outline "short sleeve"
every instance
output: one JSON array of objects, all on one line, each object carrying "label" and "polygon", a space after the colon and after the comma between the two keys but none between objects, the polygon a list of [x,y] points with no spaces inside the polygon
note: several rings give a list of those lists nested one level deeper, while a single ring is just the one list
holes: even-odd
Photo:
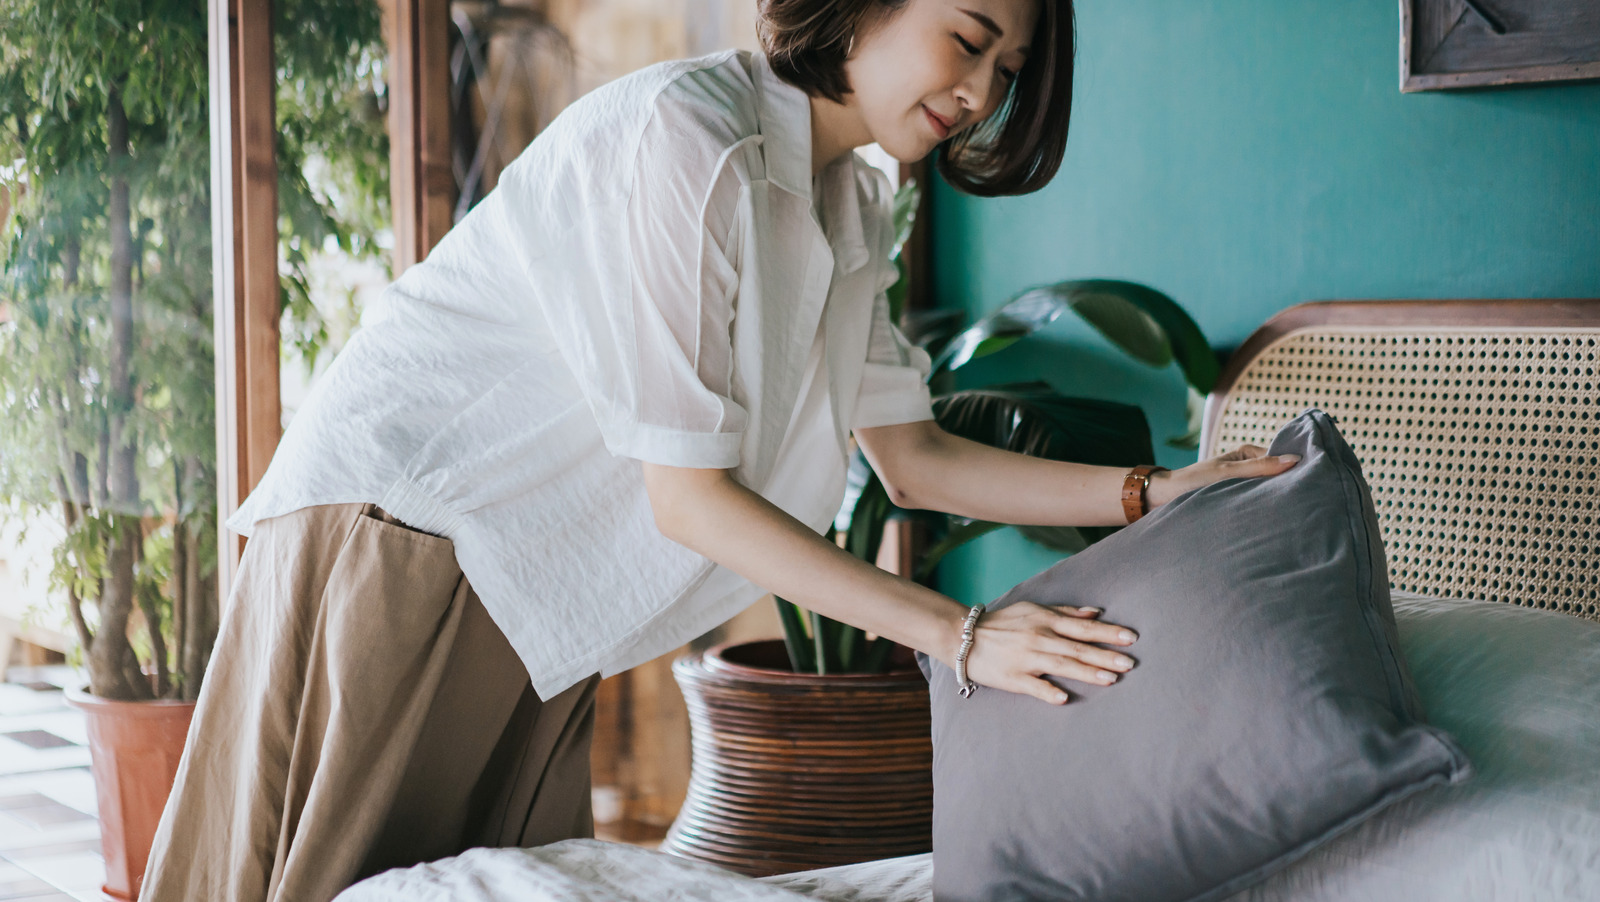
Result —
[{"label": "short sleeve", "polygon": [[879,288],[874,299],[867,356],[858,399],[851,426],[857,428],[892,425],[934,419],[930,394],[926,381],[932,362],[926,351],[910,343],[891,320],[886,290],[898,274],[894,267],[886,265],[887,275],[879,279]]},{"label": "short sleeve", "polygon": [[625,351],[617,362],[618,391],[600,427],[611,453],[670,466],[725,469],[737,466],[748,412],[730,397],[732,374],[731,320],[739,275],[728,257],[742,185],[730,161],[735,155],[671,107],[654,115],[641,136],[619,253],[626,255],[629,300],[618,321],[626,324]]}]

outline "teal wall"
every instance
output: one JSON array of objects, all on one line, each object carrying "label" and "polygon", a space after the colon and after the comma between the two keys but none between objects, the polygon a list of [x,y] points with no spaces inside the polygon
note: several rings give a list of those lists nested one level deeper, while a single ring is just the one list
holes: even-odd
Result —
[{"label": "teal wall", "polygon": [[[1600,84],[1403,95],[1398,90],[1398,16],[1396,0],[1078,0],[1080,52],[1071,139],[1063,167],[1049,188],[1024,198],[972,199],[935,185],[932,217],[937,303],[981,315],[1026,286],[1065,278],[1110,277],[1147,282],[1182,302],[1217,347],[1235,347],[1259,324],[1286,306],[1312,299],[1439,297],[1600,296]],[[1183,389],[1177,371],[1159,372],[1128,362],[1080,323],[1060,321],[1043,336],[962,370],[962,385],[1042,376],[1064,392],[1142,404],[1158,440],[1182,431]],[[942,590],[969,603],[988,600],[1058,558],[1002,530],[954,554],[939,571]],[[1161,449],[1158,461],[1171,467],[1193,462],[1195,453]]]}]

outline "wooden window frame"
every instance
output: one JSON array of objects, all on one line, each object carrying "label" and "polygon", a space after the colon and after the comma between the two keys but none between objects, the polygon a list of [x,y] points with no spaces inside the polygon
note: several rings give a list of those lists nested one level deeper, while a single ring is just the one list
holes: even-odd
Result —
[{"label": "wooden window frame", "polygon": [[277,166],[275,156],[275,83],[272,36],[273,12],[271,0],[208,0],[215,366],[217,415],[217,484],[219,525],[219,590],[226,601],[244,541],[224,525],[263,475],[282,431],[279,389],[279,314]]},{"label": "wooden window frame", "polygon": [[[219,525],[219,592],[226,601],[245,541],[225,525],[263,476],[281,437],[278,218],[272,0],[208,0],[215,359]],[[394,269],[396,275],[423,258],[451,226],[455,184],[450,166],[449,53],[449,0],[381,0],[390,55],[391,204],[396,242]]]}]

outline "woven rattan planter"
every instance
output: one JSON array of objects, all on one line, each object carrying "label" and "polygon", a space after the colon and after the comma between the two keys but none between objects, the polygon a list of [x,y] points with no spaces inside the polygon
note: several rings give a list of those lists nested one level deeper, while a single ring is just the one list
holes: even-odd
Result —
[{"label": "woven rattan planter", "polygon": [[927,683],[914,665],[884,675],[809,675],[790,672],[781,640],[725,645],[675,661],[674,672],[689,707],[693,749],[693,768],[687,798],[664,843],[663,850],[758,876],[931,851],[932,797],[930,720]]}]

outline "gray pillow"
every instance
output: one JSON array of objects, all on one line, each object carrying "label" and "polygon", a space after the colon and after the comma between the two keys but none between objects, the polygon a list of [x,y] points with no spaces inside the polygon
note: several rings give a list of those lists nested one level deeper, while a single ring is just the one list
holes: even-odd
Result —
[{"label": "gray pillow", "polygon": [[1449,735],[1427,725],[1398,645],[1377,518],[1357,459],[1326,413],[1309,409],[1283,428],[1271,444],[1271,454],[1299,453],[1303,460],[1275,477],[1226,480],[1186,493],[1125,529],[1013,588],[992,607],[1019,602],[1103,607],[1102,619],[1134,628],[1141,638],[1126,651],[1140,662],[1111,687],[1059,681],[1075,698],[1063,707],[988,687],[963,700],[948,667],[919,654],[931,686],[935,787],[933,889],[938,902],[1045,900],[1154,902],[1219,900],[1249,886],[1383,808],[1427,786],[1466,779],[1472,767]]}]

